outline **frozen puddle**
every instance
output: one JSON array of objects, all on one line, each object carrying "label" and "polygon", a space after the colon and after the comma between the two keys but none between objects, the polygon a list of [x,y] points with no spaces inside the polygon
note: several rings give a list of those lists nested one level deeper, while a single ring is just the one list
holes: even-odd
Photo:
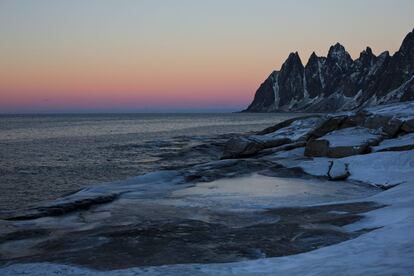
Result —
[{"label": "frozen puddle", "polygon": [[[355,202],[356,199],[365,198],[379,191],[371,186],[356,185],[346,182],[333,182],[317,179],[301,179],[273,177],[256,174],[244,177],[217,180],[208,183],[182,184],[172,182],[176,174],[154,174],[114,186],[108,185],[88,191],[94,195],[99,193],[118,192],[118,197],[109,203],[93,206],[57,216],[34,217],[15,221],[0,221],[5,232],[0,234],[0,266],[22,263],[44,263],[69,264],[104,271],[136,267],[196,263],[220,263],[281,256],[296,254],[339,243],[359,236],[369,230],[346,231],[343,227],[359,220],[364,213],[384,206],[368,201]],[[78,198],[73,194],[71,200]],[[84,191],[78,194],[86,196]]]},{"label": "frozen puddle", "polygon": [[186,204],[200,206],[217,206],[238,208],[267,208],[282,207],[302,206],[341,201],[345,201],[353,199],[362,198],[375,194],[379,191],[368,186],[339,181],[335,182],[321,179],[309,179],[291,178],[271,177],[258,174],[254,174],[249,176],[229,179],[221,179],[206,183],[199,183],[194,186],[173,192],[170,199],[177,204]]}]

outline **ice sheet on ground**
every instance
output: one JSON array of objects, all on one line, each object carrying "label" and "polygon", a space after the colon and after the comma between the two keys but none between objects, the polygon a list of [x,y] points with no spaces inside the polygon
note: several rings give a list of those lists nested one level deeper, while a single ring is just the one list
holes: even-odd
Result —
[{"label": "ice sheet on ground", "polygon": [[347,200],[354,198],[360,198],[376,192],[364,186],[352,184],[344,182],[331,182],[326,180],[272,177],[255,174],[250,176],[227,179],[222,179],[207,183],[199,183],[193,187],[186,188],[181,190],[174,191],[169,200],[169,204],[180,205],[203,206],[214,208],[240,209],[259,208],[265,208],[285,206],[302,206],[320,203],[336,201]]}]

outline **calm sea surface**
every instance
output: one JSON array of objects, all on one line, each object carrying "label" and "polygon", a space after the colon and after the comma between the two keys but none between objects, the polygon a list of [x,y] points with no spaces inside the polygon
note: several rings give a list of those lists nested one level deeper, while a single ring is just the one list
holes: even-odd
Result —
[{"label": "calm sea surface", "polygon": [[151,171],[181,167],[218,158],[219,148],[218,144],[228,139],[232,134],[259,130],[299,114],[247,114],[243,113],[229,114],[81,114],[47,115],[0,115],[0,212],[30,207],[42,201],[56,198],[90,185],[127,178]]}]

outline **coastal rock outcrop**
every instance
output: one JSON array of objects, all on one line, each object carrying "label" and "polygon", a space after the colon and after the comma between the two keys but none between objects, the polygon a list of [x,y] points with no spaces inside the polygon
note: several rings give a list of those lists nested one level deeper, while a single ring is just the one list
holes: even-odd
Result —
[{"label": "coastal rock outcrop", "polygon": [[311,133],[316,128],[326,120],[320,116],[316,115],[317,116],[310,116],[298,118],[294,120],[289,120],[288,123],[280,124],[254,135],[238,137],[230,139],[225,145],[222,157],[222,159],[245,157],[251,156],[259,152],[264,149],[277,147],[290,144],[307,141]]},{"label": "coastal rock outcrop", "polygon": [[[223,159],[230,158],[247,157],[260,158],[264,156],[269,160],[276,160],[286,152],[296,149],[302,149],[302,158],[332,158],[337,159],[366,154],[373,152],[396,151],[404,151],[414,149],[414,143],[412,129],[414,114],[414,102],[405,102],[366,108],[354,113],[319,116],[321,115],[306,116],[288,120],[277,124],[253,135],[239,137],[229,140],[222,156]],[[326,176],[331,180],[345,178],[348,173],[343,164],[332,162],[332,175],[329,174],[328,164],[323,165],[326,167],[321,175]],[[284,159],[279,164],[285,163],[294,164],[298,162]]]}]

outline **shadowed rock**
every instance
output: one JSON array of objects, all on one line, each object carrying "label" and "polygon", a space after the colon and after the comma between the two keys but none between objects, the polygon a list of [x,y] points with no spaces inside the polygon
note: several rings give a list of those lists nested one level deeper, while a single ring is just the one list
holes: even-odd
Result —
[{"label": "shadowed rock", "polygon": [[345,115],[340,115],[342,116],[338,116],[330,117],[325,121],[318,127],[313,130],[310,134],[310,137],[314,138],[318,138],[323,136],[330,132],[331,132],[340,128],[341,124],[349,117]]},{"label": "shadowed rock", "polygon": [[409,133],[414,132],[414,118],[410,119],[409,119],[405,121],[402,125],[401,129],[404,131]]},{"label": "shadowed rock", "polygon": [[85,198],[80,198],[73,200],[67,200],[60,202],[54,203],[50,205],[36,208],[25,211],[9,216],[3,219],[10,220],[26,220],[49,216],[53,216],[64,215],[76,211],[87,209],[95,205],[107,203],[111,202],[117,198],[118,194],[109,194],[107,195],[101,195]]},{"label": "shadowed rock", "polygon": [[388,135],[389,137],[393,137],[397,134],[401,127],[403,123],[402,121],[398,119],[391,116],[390,116],[373,115],[366,118],[365,122],[363,124],[364,127],[381,131]]},{"label": "shadowed rock", "polygon": [[305,156],[314,157],[323,157],[328,155],[329,145],[329,141],[321,139],[316,139],[318,140],[311,140],[306,144],[305,151]]},{"label": "shadowed rock", "polygon": [[221,158],[224,159],[243,157],[245,157],[250,156],[255,154],[264,148],[264,145],[248,138],[246,137],[237,137],[231,139],[225,144],[223,154]]}]

